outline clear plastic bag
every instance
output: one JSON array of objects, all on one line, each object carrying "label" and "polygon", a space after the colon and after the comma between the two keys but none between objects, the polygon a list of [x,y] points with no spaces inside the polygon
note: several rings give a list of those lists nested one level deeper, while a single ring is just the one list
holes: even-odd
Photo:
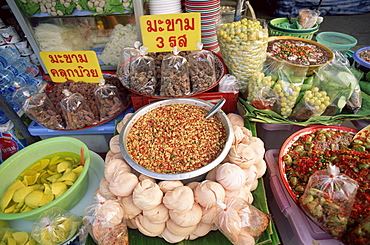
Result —
[{"label": "clear plastic bag", "polygon": [[221,79],[221,80],[218,86],[218,91],[220,92],[227,93],[231,92],[235,93],[239,93],[239,83],[235,76],[229,74],[225,74]]},{"label": "clear plastic bag", "polygon": [[139,55],[133,57],[131,61],[129,75],[129,87],[134,90],[140,93],[147,95],[154,95],[156,91],[157,84],[155,64],[155,60],[151,57],[147,55],[148,48],[142,45],[139,50]]},{"label": "clear plastic bag", "polygon": [[191,83],[192,93],[198,93],[207,89],[213,85],[216,81],[215,58],[212,52],[207,50],[203,50],[203,45],[201,42],[197,42],[197,48],[198,50],[190,52],[187,57],[189,65],[189,71],[190,79]]},{"label": "clear plastic bag", "polygon": [[80,228],[82,224],[82,217],[79,216],[58,207],[54,207],[42,213],[35,223],[33,225],[31,234],[34,239],[39,243],[45,245],[55,245],[63,243],[68,241],[72,239],[77,235]]},{"label": "clear plastic bag", "polygon": [[129,82],[128,77],[130,73],[130,69],[131,63],[134,57],[139,55],[139,47],[141,46],[141,42],[137,40],[134,44],[134,47],[127,47],[122,50],[119,58],[117,70],[116,74],[119,79],[124,86],[129,86]]},{"label": "clear plastic bag", "polygon": [[320,12],[316,10],[305,9],[301,9],[303,10],[300,10],[297,20],[302,29],[309,29],[311,28],[318,22],[318,18],[320,14]]},{"label": "clear plastic bag", "polygon": [[[65,129],[63,121],[62,116],[58,114],[56,109],[49,98],[46,93],[38,93],[30,94],[30,91],[25,91],[21,92],[26,99],[23,103],[18,105],[26,114],[29,118],[35,121],[39,124],[49,129]],[[21,103],[21,98],[19,102]]]},{"label": "clear plastic bag", "polygon": [[95,124],[94,114],[88,106],[83,96],[79,93],[72,93],[68,90],[64,88],[63,93],[66,97],[60,101],[61,107],[66,124],[66,129],[76,129],[81,128]]},{"label": "clear plastic bag", "polygon": [[218,202],[217,205],[218,206],[217,213],[215,219],[215,224],[218,229],[228,238],[230,242],[236,245],[254,244],[259,238],[266,229],[269,223],[270,219],[270,215],[264,213],[255,207],[250,204],[245,200],[239,197],[226,198],[225,202]]},{"label": "clear plastic bag", "polygon": [[94,93],[95,97],[95,101],[97,105],[99,111],[100,121],[103,121],[111,118],[119,113],[123,108],[123,103],[119,95],[117,87],[111,84],[106,84],[105,80],[101,78],[98,88],[95,89]]},{"label": "clear plastic bag", "polygon": [[278,100],[272,110],[276,112],[282,116],[282,117],[287,118],[292,114],[293,110],[300,93],[301,87],[304,81],[308,67],[299,68],[290,64],[286,62],[282,62],[281,69],[278,70],[278,74],[279,76],[277,80],[272,89],[276,92],[278,96]]},{"label": "clear plastic bag", "polygon": [[178,97],[188,95],[191,93],[189,71],[189,67],[187,59],[184,57],[179,55],[180,51],[176,45],[173,49],[173,53],[169,54],[164,57],[162,62],[161,77],[160,96],[167,97]]},{"label": "clear plastic bag", "polygon": [[88,205],[85,209],[83,220],[86,229],[98,245],[128,245],[128,232],[124,215],[122,207],[118,200],[106,199],[99,194],[97,194],[94,198]]},{"label": "clear plastic bag", "polygon": [[341,173],[339,168],[337,166],[329,164],[328,169],[316,171],[310,178],[303,194],[299,199],[299,203],[306,214],[325,231],[337,239],[340,239],[346,231],[348,221],[358,188],[358,183],[346,175]]}]

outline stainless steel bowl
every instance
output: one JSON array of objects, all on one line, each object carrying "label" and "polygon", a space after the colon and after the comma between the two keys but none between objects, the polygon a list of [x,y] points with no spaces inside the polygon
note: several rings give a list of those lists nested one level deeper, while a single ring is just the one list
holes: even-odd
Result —
[{"label": "stainless steel bowl", "polygon": [[121,152],[124,158],[131,167],[138,172],[147,176],[160,180],[178,180],[197,181],[204,175],[215,167],[222,162],[227,155],[231,147],[234,135],[232,126],[226,114],[222,111],[217,112],[215,115],[221,122],[225,129],[227,139],[224,148],[218,157],[213,161],[207,165],[203,167],[196,170],[184,173],[176,174],[164,174],[151,171],[146,169],[135,162],[131,157],[128,152],[126,147],[127,135],[129,134],[130,130],[137,120],[143,115],[156,108],[171,104],[186,104],[198,106],[205,109],[209,111],[214,105],[203,100],[191,98],[177,98],[173,99],[162,100],[145,106],[136,111],[132,116],[126,123],[121,131],[119,138]]}]

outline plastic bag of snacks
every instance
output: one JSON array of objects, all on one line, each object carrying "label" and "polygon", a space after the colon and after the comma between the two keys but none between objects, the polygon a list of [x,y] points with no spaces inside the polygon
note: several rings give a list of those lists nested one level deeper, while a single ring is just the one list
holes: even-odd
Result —
[{"label": "plastic bag of snacks", "polygon": [[34,239],[39,243],[45,245],[55,245],[66,242],[72,239],[77,235],[78,231],[82,224],[82,217],[76,215],[61,208],[57,207],[54,207],[42,213],[38,219],[33,225],[31,234]]},{"label": "plastic bag of snacks", "polygon": [[106,84],[105,79],[101,79],[99,85],[95,90],[94,92],[95,98],[99,112],[100,117],[100,121],[103,121],[111,118],[119,113],[123,108],[123,104],[121,99],[119,95],[117,87],[111,84]]},{"label": "plastic bag of snacks", "polygon": [[215,58],[212,52],[207,50],[203,50],[203,45],[201,42],[197,42],[197,48],[198,50],[190,52],[187,57],[189,64],[189,69],[192,93],[197,93],[205,90],[215,83],[216,81]]},{"label": "plastic bag of snacks", "polygon": [[239,21],[231,23],[227,23],[220,25],[217,31],[218,42],[219,42],[221,53],[225,63],[230,73],[235,76],[240,82],[240,89],[243,93],[247,88],[248,82],[253,74],[257,71],[261,71],[264,62],[266,58],[266,52],[268,41],[268,30],[266,24],[256,20],[252,20],[245,18]]},{"label": "plastic bag of snacks", "polygon": [[83,222],[87,230],[94,240],[100,245],[111,245],[115,244],[120,245],[128,245],[128,233],[125,219],[123,209],[120,203],[117,199],[106,199],[99,194],[98,193],[86,208],[84,215]]},{"label": "plastic bag of snacks", "polygon": [[215,224],[220,231],[228,238],[230,242],[236,245],[255,244],[255,243],[266,229],[269,223],[270,216],[264,213],[255,207],[250,204],[242,198],[238,197],[232,197],[225,200],[225,202],[217,202],[217,211],[215,219]]},{"label": "plastic bag of snacks", "polygon": [[189,73],[189,67],[187,59],[184,57],[179,55],[180,51],[176,45],[173,49],[173,53],[167,55],[163,58],[162,65],[160,93],[160,96],[169,97],[176,97],[188,95],[191,93]]},{"label": "plastic bag of snacks", "polygon": [[[20,231],[10,228],[4,227],[0,227],[0,244],[12,244],[16,245],[25,244],[34,244],[36,245],[38,243],[30,236],[32,235],[26,232]],[[18,241],[23,241],[23,243],[22,243]]]},{"label": "plastic bag of snacks", "polygon": [[239,83],[235,76],[229,74],[225,74],[222,78],[218,86],[218,91],[220,92],[227,93],[231,92],[235,93],[239,93]]},{"label": "plastic bag of snacks", "polygon": [[142,45],[139,50],[139,55],[136,56],[131,60],[129,76],[129,87],[134,90],[140,93],[147,95],[154,95],[156,91],[157,81],[156,79],[155,60],[151,57],[147,55],[148,48]]},{"label": "plastic bag of snacks", "polygon": [[22,99],[18,100],[18,105],[26,114],[30,119],[35,121],[39,124],[49,129],[65,129],[63,123],[62,116],[58,114],[56,109],[49,98],[46,93],[36,93],[30,94],[33,92],[26,90],[22,92],[23,97],[27,99],[21,104]]},{"label": "plastic bag of snacks", "polygon": [[141,46],[141,42],[137,40],[134,44],[134,47],[127,47],[122,50],[119,58],[117,70],[116,74],[119,79],[124,86],[129,86],[128,76],[129,76],[130,71],[130,67],[132,60],[135,56],[139,55],[139,47]]},{"label": "plastic bag of snacks", "polygon": [[329,164],[328,169],[316,171],[310,178],[303,194],[299,199],[299,203],[308,216],[325,231],[337,239],[340,239],[346,230],[348,221],[358,188],[358,183],[346,175],[341,173],[339,168],[337,166]]},{"label": "plastic bag of snacks", "polygon": [[72,93],[68,90],[64,88],[63,93],[66,96],[60,102],[64,118],[66,122],[66,129],[75,129],[82,128],[86,126],[94,125],[94,115],[84,98],[80,93]]},{"label": "plastic bag of snacks", "polygon": [[320,13],[319,11],[315,10],[305,9],[301,9],[303,10],[300,10],[297,20],[302,29],[309,29],[313,27],[318,21],[318,20]]}]

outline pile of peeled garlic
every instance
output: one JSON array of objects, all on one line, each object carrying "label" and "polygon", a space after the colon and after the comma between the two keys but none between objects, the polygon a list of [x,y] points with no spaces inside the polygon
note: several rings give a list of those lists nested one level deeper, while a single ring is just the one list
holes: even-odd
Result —
[{"label": "pile of peeled garlic", "polygon": [[[258,179],[262,177],[266,170],[266,164],[263,158],[265,150],[263,141],[257,137],[252,136],[252,132],[244,127],[244,119],[238,114],[231,113],[227,115],[231,122],[234,132],[234,139],[231,149],[223,162],[206,174],[206,180],[199,182],[191,182],[185,185],[180,181],[157,181],[147,176],[135,174],[123,158],[120,149],[118,135],[111,138],[110,143],[110,149],[105,158],[105,164],[104,177],[95,193],[100,195],[109,200],[113,200],[121,206],[121,211],[128,227],[132,229],[137,229],[143,234],[150,237],[160,237],[171,243],[176,243],[186,239],[192,240],[204,236],[213,230],[219,229],[215,223],[217,212],[217,203],[224,202],[231,198],[240,198],[251,204],[253,200],[252,191],[258,187]],[[123,125],[133,113],[128,113],[116,127],[118,133],[122,130]]]}]

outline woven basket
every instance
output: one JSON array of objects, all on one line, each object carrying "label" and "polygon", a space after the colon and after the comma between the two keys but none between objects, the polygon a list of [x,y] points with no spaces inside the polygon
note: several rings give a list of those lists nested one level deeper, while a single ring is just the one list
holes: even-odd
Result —
[{"label": "woven basket", "polygon": [[[276,25],[284,23],[289,21],[288,20],[287,18],[277,18],[268,22],[269,34],[269,36],[289,36],[302,38],[311,40],[315,32],[319,31],[319,25],[315,24],[313,28],[307,29],[298,29],[282,28]],[[296,18],[292,18],[292,22],[296,20]]]}]

